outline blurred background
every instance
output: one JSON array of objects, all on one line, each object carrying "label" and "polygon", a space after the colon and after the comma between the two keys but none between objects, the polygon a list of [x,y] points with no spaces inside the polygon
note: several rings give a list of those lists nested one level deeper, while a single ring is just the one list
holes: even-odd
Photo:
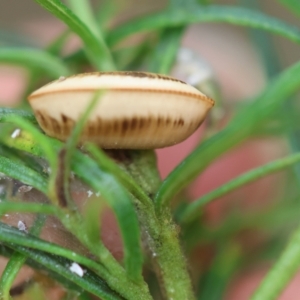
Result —
[{"label": "blurred background", "polygon": [[[204,280],[216,280],[215,276],[230,276],[230,282],[226,284],[225,299],[232,300],[248,299],[282,249],[287,240],[287,236],[297,223],[298,216],[286,209],[283,219],[278,216],[279,223],[270,216],[270,222],[260,226],[260,222],[272,213],[273,208],[285,199],[290,198],[291,203],[294,198],[299,198],[294,185],[296,169],[264,178],[235,191],[224,197],[208,205],[203,216],[203,221],[212,234],[212,238],[200,237],[190,254],[190,258],[193,262],[193,271],[196,277],[199,272],[207,274],[200,285],[206,286]],[[209,71],[209,80],[214,81],[218,103],[216,113],[212,112],[213,128],[206,123],[195,134],[182,144],[157,151],[160,171],[163,178],[206,136],[223,128],[235,111],[243,102],[248,101],[263,90],[269,80],[281,71],[299,60],[300,46],[284,38],[262,32],[229,25],[213,23],[209,24],[196,24],[189,27],[184,34],[181,46],[192,51]],[[250,139],[237,148],[223,155],[200,176],[184,196],[190,201],[212,190],[231,179],[246,171],[286,155],[292,150],[291,138],[285,131],[266,135],[258,132],[256,136]],[[11,46],[45,47],[67,27],[50,15],[32,0],[0,0],[0,47]],[[28,81],[28,75],[25,69],[3,64],[0,68],[0,106],[17,106],[24,94]],[[167,5],[167,1],[145,0],[111,0],[110,8],[113,12],[113,18],[108,20],[107,26],[113,26],[137,16],[142,16],[162,9]],[[214,1],[215,4],[244,6],[258,10],[300,27],[300,21],[276,1],[272,0],[250,1]],[[284,300],[295,300],[300,292],[300,273],[279,299]],[[113,222],[107,221],[106,238],[112,245],[112,251],[118,252],[120,247],[114,232],[117,231]],[[80,41],[73,36],[64,50],[67,54],[80,47]],[[173,68],[173,76],[185,78],[179,59]],[[221,236],[224,240],[225,258],[218,254],[220,244],[216,245],[216,241]],[[217,265],[230,269],[222,275],[214,273]],[[234,268],[242,255],[244,260],[241,268]],[[231,266],[226,265],[228,257],[234,259]],[[94,5],[101,8],[101,1],[92,1]],[[266,64],[267,47],[272,47]],[[201,299],[215,299],[209,297],[203,292]],[[139,41],[139,36],[129,42]],[[274,227],[275,222],[279,227]]]}]

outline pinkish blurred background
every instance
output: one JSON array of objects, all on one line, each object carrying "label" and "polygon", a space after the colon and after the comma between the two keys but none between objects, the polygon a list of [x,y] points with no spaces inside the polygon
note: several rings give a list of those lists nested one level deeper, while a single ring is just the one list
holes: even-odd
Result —
[{"label": "pinkish blurred background", "polygon": [[[266,85],[266,74],[259,53],[252,43],[246,30],[242,28],[221,24],[202,24],[190,26],[185,35],[181,45],[193,50],[209,63],[220,87],[222,103],[226,109],[226,119],[230,118],[230,108],[234,108],[239,102],[257,95]],[[287,144],[282,138],[257,138],[247,141],[237,148],[225,154],[216,161],[197,179],[188,192],[191,199],[201,196],[240,174],[248,170],[283,156],[287,153]],[[62,31],[65,27],[37,5],[33,0],[15,0],[5,1],[1,0],[0,7],[0,32],[16,34],[30,45],[45,46]],[[265,206],[280,194],[283,173],[275,176],[270,176],[236,191],[207,206],[206,218],[213,226],[222,220],[228,211],[233,208],[239,211],[257,209]],[[28,74],[23,69],[6,65],[0,65],[0,106],[13,106],[18,103],[27,83]],[[205,124],[187,140],[179,145],[157,151],[159,168],[163,179],[179,163],[188,155],[206,133]],[[269,261],[260,267],[241,274],[237,274],[236,279],[231,284],[225,299],[232,300],[239,300],[248,299],[253,291],[257,286],[270,266]],[[118,21],[147,12],[158,10],[165,5],[165,1],[135,0],[126,1],[117,0],[121,13]],[[287,66],[299,59],[299,47],[292,43],[279,37],[273,36],[274,42],[283,66]],[[103,235],[106,242],[117,256],[122,252],[117,230],[111,217],[107,217],[104,222]],[[273,0],[263,0],[260,5],[270,14],[291,23],[300,25],[300,22]],[[299,298],[300,290],[300,275],[296,276],[279,300],[294,300]],[[237,1],[215,1],[220,4],[233,4]],[[73,39],[70,48],[75,47],[79,44],[79,40]]]}]

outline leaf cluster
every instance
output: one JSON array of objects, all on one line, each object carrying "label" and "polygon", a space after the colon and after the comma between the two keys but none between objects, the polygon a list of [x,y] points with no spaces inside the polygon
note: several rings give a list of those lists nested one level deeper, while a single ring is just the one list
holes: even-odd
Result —
[{"label": "leaf cluster", "polygon": [[[287,119],[293,108],[292,98],[300,87],[300,62],[296,63],[285,70],[279,70],[262,93],[239,109],[225,128],[204,141],[160,183],[152,151],[126,153],[135,167],[134,173],[127,164],[117,164],[109,155],[92,144],[85,144],[82,150],[76,147],[86,119],[96,103],[97,96],[90,103],[67,142],[63,143],[47,136],[42,132],[24,100],[29,93],[43,82],[89,69],[101,71],[108,71],[146,68],[150,71],[168,74],[173,66],[185,29],[192,23],[222,22],[278,35],[295,43],[300,44],[300,29],[259,11],[248,8],[242,5],[228,6],[213,4],[209,1],[190,1],[170,0],[166,8],[161,11],[135,18],[110,28],[107,22],[117,14],[110,1],[104,1],[95,14],[88,0],[69,0],[66,5],[58,0],[34,0],[69,28],[45,49],[12,44],[0,49],[0,63],[11,64],[25,68],[30,73],[30,82],[18,109],[0,108],[0,182],[6,185],[5,193],[1,194],[0,214],[32,213],[34,221],[26,232],[0,222],[1,254],[10,258],[0,280],[0,299],[10,299],[10,291],[14,278],[24,263],[41,272],[46,272],[52,278],[67,288],[66,298],[75,292],[79,299],[89,299],[91,294],[103,299],[153,299],[158,289],[156,281],[151,279],[155,275],[165,296],[174,299],[193,299],[192,285],[181,249],[179,238],[185,242],[187,252],[197,245],[214,244],[216,252],[211,268],[199,275],[198,299],[208,299],[206,295],[214,295],[214,300],[220,298],[233,274],[245,266],[245,258],[235,238],[242,230],[257,226],[254,216],[250,214],[241,218],[231,213],[218,230],[209,229],[203,219],[204,206],[234,189],[274,172],[297,165],[300,161],[299,148],[293,147],[294,152],[286,157],[253,170],[229,182],[189,204],[182,202],[174,209],[171,202],[177,196],[202,172],[221,155],[264,129],[277,114],[284,114]],[[252,299],[275,299],[295,273],[300,263],[299,228],[280,258]],[[104,205],[108,205],[114,213],[120,230],[124,251],[123,261],[117,261],[100,238],[101,231],[99,219]],[[48,217],[59,219],[67,231],[73,235],[80,246],[86,250],[85,255],[75,249],[68,249],[39,237]],[[261,213],[260,218],[267,216],[259,228],[271,232],[280,217],[280,225],[293,224],[299,216],[289,207],[295,203],[291,200],[287,205],[280,204],[270,211]],[[72,196],[72,176],[93,191],[93,199],[87,203],[86,214],[79,209]],[[13,186],[20,184],[34,188],[43,201],[19,201]],[[72,33],[82,40],[83,48],[66,56],[62,51]],[[291,0],[278,0],[283,5],[299,16],[300,10],[298,2]],[[279,124],[292,143],[296,129],[292,125]],[[84,276],[79,276],[69,269],[74,261],[84,269]],[[137,46],[125,41],[129,38],[142,33],[143,37]],[[182,228],[180,238],[173,218]],[[297,171],[292,177],[296,183],[293,187],[297,192]],[[21,130],[16,138],[11,135],[16,129]],[[287,109],[281,110],[286,103],[290,103]]]}]

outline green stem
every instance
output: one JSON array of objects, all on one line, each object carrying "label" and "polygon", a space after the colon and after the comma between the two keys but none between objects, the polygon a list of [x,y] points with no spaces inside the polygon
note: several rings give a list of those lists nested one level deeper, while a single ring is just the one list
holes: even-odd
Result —
[{"label": "green stem", "polygon": [[279,259],[272,268],[266,276],[250,300],[268,300],[277,299],[286,286],[290,281],[298,270],[300,265],[300,225],[293,234],[289,243]]},{"label": "green stem", "polygon": [[109,154],[117,160],[119,160],[119,165],[125,169],[125,170],[136,182],[144,191],[151,199],[155,195],[161,182],[160,176],[156,165],[157,161],[155,152],[152,150],[133,150],[127,151],[122,150],[120,151],[110,151]]},{"label": "green stem", "polygon": [[[151,256],[155,271],[163,293],[166,299],[181,300],[186,299],[190,300],[195,299],[190,277],[187,268],[186,259],[181,248],[178,236],[179,229],[174,222],[169,207],[165,208],[158,218],[155,214],[154,204],[150,207],[143,204],[137,201],[139,216],[146,236],[145,238]],[[146,191],[148,195],[154,195],[158,187],[160,181],[159,174],[157,169],[155,156],[153,151],[130,151],[126,156],[131,158],[127,163],[123,161],[123,165],[130,174],[142,187]]]},{"label": "green stem", "polygon": [[155,218],[155,216],[151,216],[150,212],[145,212],[145,217],[144,221],[145,231],[148,235],[148,246],[151,252],[152,259],[159,282],[166,299],[180,300],[185,299],[191,300],[195,298],[190,277],[187,268],[186,259],[181,248],[178,237],[179,229],[174,223],[169,209],[165,208],[164,213],[161,214],[159,219]]}]

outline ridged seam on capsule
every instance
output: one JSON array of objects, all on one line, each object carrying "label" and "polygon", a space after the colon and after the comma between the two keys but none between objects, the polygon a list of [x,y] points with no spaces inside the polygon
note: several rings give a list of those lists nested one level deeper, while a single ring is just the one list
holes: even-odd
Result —
[{"label": "ridged seam on capsule", "polygon": [[141,79],[143,78],[154,79],[171,81],[180,83],[186,85],[187,85],[187,83],[176,78],[165,75],[152,73],[150,72],[127,71],[126,71],[117,71],[113,72],[89,72],[77,74],[72,75],[61,79],[57,79],[48,83],[43,87],[53,84],[57,82],[62,82],[62,81],[71,79],[76,78],[89,77],[87,76],[94,77],[108,76],[117,77],[117,76],[124,77],[132,77]]},{"label": "ridged seam on capsule", "polygon": [[[150,92],[157,93],[161,93],[174,94],[188,96],[198,99],[203,100],[207,102],[213,106],[214,104],[214,100],[205,95],[199,95],[187,92],[177,91],[168,90],[148,89],[123,88],[109,88],[107,89],[99,88],[99,90],[108,91],[121,92],[130,91],[137,92],[152,93]],[[80,89],[71,89],[50,91],[31,94],[28,98],[29,101],[35,100],[36,98],[49,94],[55,94],[71,92],[95,92],[98,90],[96,89],[86,89],[82,88]]]}]

